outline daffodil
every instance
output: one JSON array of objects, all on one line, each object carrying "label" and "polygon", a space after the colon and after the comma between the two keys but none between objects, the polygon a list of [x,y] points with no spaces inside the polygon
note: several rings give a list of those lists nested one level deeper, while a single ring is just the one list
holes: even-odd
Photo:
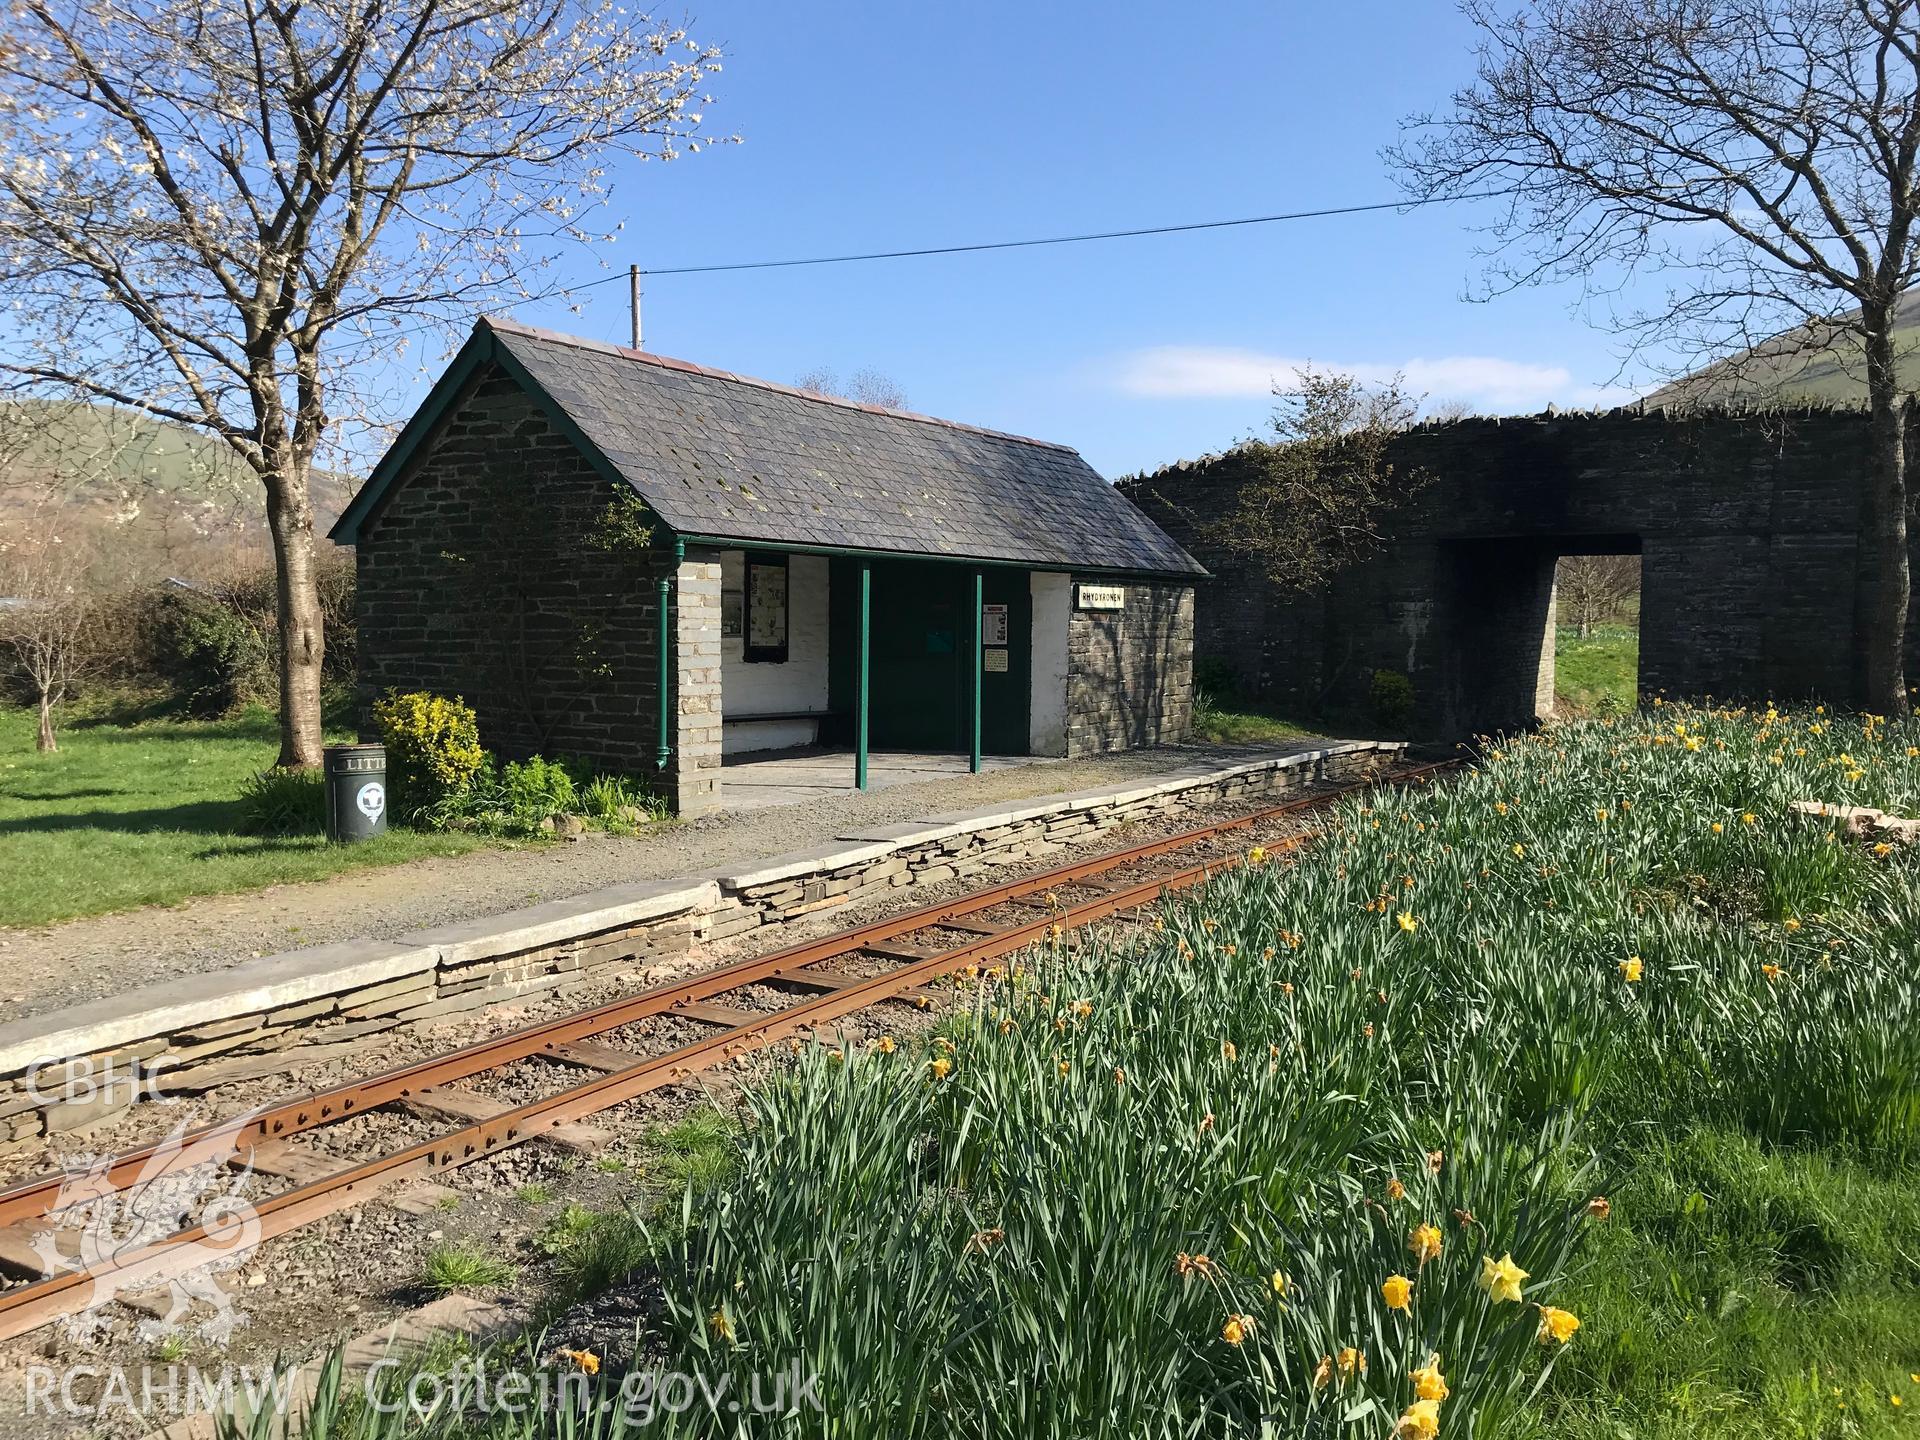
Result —
[{"label": "daffodil", "polygon": [[1288,1293],[1289,1283],[1283,1272],[1276,1269],[1270,1277],[1270,1285],[1275,1295],[1283,1297]]},{"label": "daffodil", "polygon": [[1239,1346],[1253,1330],[1254,1322],[1251,1317],[1238,1314],[1230,1314],[1222,1326],[1221,1337],[1224,1342],[1233,1346]]},{"label": "daffodil", "polygon": [[1776,983],[1785,973],[1779,964],[1769,962],[1762,965],[1761,970],[1764,977],[1771,983]]},{"label": "daffodil", "polygon": [[953,1068],[953,1061],[941,1055],[930,1062],[930,1069],[933,1076],[936,1080],[944,1080],[951,1072]]},{"label": "daffodil", "polygon": [[1437,1401],[1421,1399],[1414,1402],[1403,1412],[1394,1428],[1394,1440],[1435,1440],[1439,1433],[1439,1407]]},{"label": "daffodil", "polygon": [[1403,1275],[1395,1274],[1389,1276],[1381,1285],[1382,1299],[1389,1309],[1405,1312],[1410,1310],[1411,1294],[1411,1282]]},{"label": "daffodil", "polygon": [[1418,930],[1419,922],[1409,911],[1401,911],[1397,917],[1397,923],[1402,932],[1410,934]]},{"label": "daffodil", "polygon": [[1553,1343],[1566,1344],[1580,1327],[1580,1322],[1576,1316],[1568,1311],[1545,1305],[1540,1307],[1541,1316],[1538,1337],[1541,1344]]},{"label": "daffodil", "polygon": [[1403,1199],[1406,1194],[1404,1184],[1396,1177],[1390,1177],[1386,1186],[1386,1194],[1389,1201],[1397,1201]]},{"label": "daffodil", "polygon": [[730,1318],[723,1309],[716,1309],[708,1316],[708,1329],[715,1338],[730,1341],[734,1339],[735,1331]]},{"label": "daffodil", "polygon": [[1355,1347],[1346,1347],[1341,1350],[1336,1358],[1336,1366],[1343,1379],[1353,1378],[1357,1374],[1364,1374],[1367,1367],[1366,1359],[1363,1353]]},{"label": "daffodil", "polygon": [[1409,1249],[1421,1266],[1441,1256],[1443,1248],[1443,1235],[1435,1224],[1423,1223],[1414,1227],[1410,1233]]},{"label": "daffodil", "polygon": [[1637,983],[1641,981],[1643,972],[1643,963],[1642,958],[1636,955],[1619,962],[1619,968],[1622,979],[1628,983]]},{"label": "daffodil", "polygon": [[1417,1399],[1437,1404],[1449,1397],[1450,1390],[1440,1369],[1440,1357],[1436,1354],[1431,1356],[1427,1365],[1413,1369],[1410,1373]]},{"label": "daffodil", "polygon": [[1482,1267],[1478,1282],[1494,1302],[1511,1302],[1518,1303],[1522,1301],[1522,1284],[1528,1277],[1528,1273],[1519,1267],[1508,1251],[1497,1262],[1490,1256],[1483,1256]]}]

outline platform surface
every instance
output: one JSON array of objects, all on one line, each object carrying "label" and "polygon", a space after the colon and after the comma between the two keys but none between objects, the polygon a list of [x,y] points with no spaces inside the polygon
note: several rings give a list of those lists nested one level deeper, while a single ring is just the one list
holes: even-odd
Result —
[{"label": "platform surface", "polygon": [[[837,793],[855,794],[855,757],[850,750],[812,747],[785,751],[753,752],[729,758],[722,767],[721,808],[727,811],[752,810],[803,803]],[[870,752],[868,790],[965,777],[971,773],[968,755],[921,752]],[[1054,763],[1044,758],[987,756],[982,759],[981,773]]]}]

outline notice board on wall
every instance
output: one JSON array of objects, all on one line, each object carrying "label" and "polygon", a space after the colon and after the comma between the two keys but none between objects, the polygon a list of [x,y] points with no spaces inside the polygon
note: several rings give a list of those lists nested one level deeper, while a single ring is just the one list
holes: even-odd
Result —
[{"label": "notice board on wall", "polygon": [[985,604],[982,608],[982,644],[989,646],[1003,646],[1009,644],[1009,607],[1005,604]]},{"label": "notice board on wall", "polygon": [[745,661],[783,664],[788,658],[789,614],[789,573],[786,555],[749,555],[746,566],[746,586]]}]

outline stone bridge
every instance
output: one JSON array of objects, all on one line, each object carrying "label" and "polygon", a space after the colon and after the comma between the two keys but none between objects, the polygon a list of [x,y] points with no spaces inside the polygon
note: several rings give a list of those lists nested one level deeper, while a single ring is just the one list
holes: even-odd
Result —
[{"label": "stone bridge", "polygon": [[[1206,537],[1205,521],[1227,514],[1253,466],[1245,448],[1121,483],[1122,490],[1215,572],[1196,598],[1196,672],[1231,670],[1243,690],[1296,713],[1364,709],[1375,669],[1402,671],[1415,685],[1417,733],[1446,736],[1528,726],[1550,709],[1554,691],[1554,564],[1563,554],[1638,553],[1642,558],[1640,695],[1820,701],[1850,707],[1863,695],[1863,627],[1874,567],[1861,533],[1868,436],[1864,413],[1834,410],[1683,414],[1626,409],[1606,413],[1470,419],[1419,426],[1394,443],[1393,463],[1425,470],[1432,482],[1386,523],[1387,545],[1313,594],[1284,593]],[[1917,633],[1909,627],[1909,674],[1915,674]]]}]

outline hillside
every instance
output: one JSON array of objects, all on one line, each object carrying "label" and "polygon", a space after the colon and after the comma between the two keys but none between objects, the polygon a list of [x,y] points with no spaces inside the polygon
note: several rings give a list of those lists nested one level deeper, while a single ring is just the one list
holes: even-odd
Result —
[{"label": "hillside", "polygon": [[[238,561],[266,558],[264,494],[256,476],[224,443],[190,429],[112,406],[28,399],[0,403],[0,531],[20,522],[51,492],[67,497],[66,526],[113,535],[112,549],[132,571],[197,577],[219,572]],[[317,525],[324,532],[348,502],[358,482],[331,472],[315,472],[314,484]]]},{"label": "hillside", "polygon": [[[1811,346],[1808,330],[1797,328],[1661,387],[1646,397],[1649,404],[1810,402],[1843,406],[1864,405],[1866,397],[1864,367],[1858,343],[1846,338],[1829,345]],[[1920,393],[1920,292],[1904,301],[1895,329],[1903,390]]]}]

